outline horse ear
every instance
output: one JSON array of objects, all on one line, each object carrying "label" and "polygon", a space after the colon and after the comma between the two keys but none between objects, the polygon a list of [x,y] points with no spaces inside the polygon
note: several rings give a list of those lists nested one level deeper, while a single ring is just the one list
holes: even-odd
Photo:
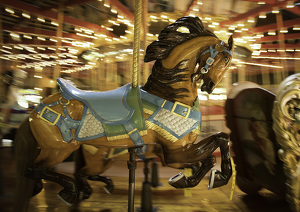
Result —
[{"label": "horse ear", "polygon": [[233,36],[232,34],[228,40],[229,50],[232,51],[233,51],[234,45]]}]

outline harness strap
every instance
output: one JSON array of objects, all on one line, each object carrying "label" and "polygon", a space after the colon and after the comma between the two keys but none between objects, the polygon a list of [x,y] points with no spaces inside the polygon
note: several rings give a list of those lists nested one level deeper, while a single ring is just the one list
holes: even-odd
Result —
[{"label": "harness strap", "polygon": [[199,116],[200,112],[198,111],[193,109],[193,107],[191,107],[182,103],[178,102],[174,102],[174,103],[159,97],[151,94],[143,90],[141,90],[141,98],[155,105],[165,109],[178,116],[185,119],[188,118],[195,119],[193,120],[198,120],[200,115]]},{"label": "harness strap", "polygon": [[[143,147],[144,145],[143,139],[142,138],[134,123],[130,120],[122,124],[126,131],[129,136],[137,148],[138,147]],[[143,150],[140,148],[138,148],[138,152],[139,154],[143,153]]]},{"label": "harness strap", "polygon": [[[56,125],[59,129],[61,132],[63,138],[66,142],[70,142],[73,138],[70,128],[77,129],[81,121],[74,120],[70,117],[67,111],[66,107],[66,103],[62,103],[61,98],[59,101],[52,103],[48,104],[44,104],[42,101],[34,110],[39,114],[39,117],[48,123],[52,125]],[[62,115],[49,107],[51,107],[59,104],[63,104],[63,109],[66,117],[60,116]]]},{"label": "harness strap", "polygon": [[[205,54],[209,52],[210,52],[210,56],[206,61],[206,62],[205,66],[201,68],[201,74],[206,74],[208,71],[209,66],[210,66],[214,63],[214,59],[219,52],[224,52],[228,53],[232,58],[232,53],[229,51],[225,49],[223,49],[220,51],[218,51],[215,47],[214,49],[211,45],[210,48],[202,53],[200,56],[200,57]],[[223,40],[220,44],[220,45],[224,46],[224,42]]]}]

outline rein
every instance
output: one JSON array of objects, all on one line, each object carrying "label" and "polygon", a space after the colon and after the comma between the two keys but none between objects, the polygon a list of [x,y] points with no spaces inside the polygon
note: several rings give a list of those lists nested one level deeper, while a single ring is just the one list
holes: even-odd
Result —
[{"label": "rein", "polygon": [[204,66],[200,69],[196,70],[198,71],[192,75],[192,80],[193,82],[198,78],[199,74],[204,74],[208,73],[210,66],[212,66],[215,60],[213,59],[221,52],[225,52],[229,54],[232,59],[232,55],[231,51],[225,49],[224,42],[223,40],[220,44],[216,44],[214,48],[211,46],[210,45],[209,49],[204,51],[200,56],[200,59],[204,54],[209,53],[210,53],[210,57],[207,58],[205,66]]}]

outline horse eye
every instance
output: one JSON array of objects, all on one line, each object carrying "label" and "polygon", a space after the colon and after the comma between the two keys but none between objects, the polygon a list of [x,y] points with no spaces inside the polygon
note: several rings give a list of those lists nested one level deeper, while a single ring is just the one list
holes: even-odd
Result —
[{"label": "horse eye", "polygon": [[226,62],[230,59],[226,57],[223,59],[225,59],[225,63]]}]

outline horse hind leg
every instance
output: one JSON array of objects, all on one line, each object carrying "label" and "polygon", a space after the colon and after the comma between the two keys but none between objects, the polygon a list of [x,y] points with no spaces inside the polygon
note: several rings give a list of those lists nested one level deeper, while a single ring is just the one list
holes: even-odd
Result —
[{"label": "horse hind leg", "polygon": [[105,192],[109,194],[111,194],[112,193],[114,189],[114,185],[112,179],[111,179],[108,177],[97,175],[92,176],[88,177],[88,179],[94,181],[98,181],[102,182],[106,184],[104,188]]},{"label": "horse hind leg", "polygon": [[227,184],[231,177],[232,173],[231,157],[230,150],[228,143],[228,139],[226,137],[220,136],[215,139],[219,142],[219,145],[221,153],[221,171],[216,170],[212,170],[210,177],[208,189],[211,189],[219,187]]},{"label": "horse hind leg", "polygon": [[76,183],[78,184],[78,188],[80,193],[80,199],[88,199],[92,192],[92,188],[88,185],[87,179],[93,181],[98,181],[102,182],[106,184],[104,189],[109,195],[114,189],[113,181],[108,177],[98,175],[100,174],[109,168],[113,160],[107,158],[107,154],[109,151],[111,149],[106,147],[96,148],[89,145],[82,145],[76,153],[76,168],[75,175]]}]

